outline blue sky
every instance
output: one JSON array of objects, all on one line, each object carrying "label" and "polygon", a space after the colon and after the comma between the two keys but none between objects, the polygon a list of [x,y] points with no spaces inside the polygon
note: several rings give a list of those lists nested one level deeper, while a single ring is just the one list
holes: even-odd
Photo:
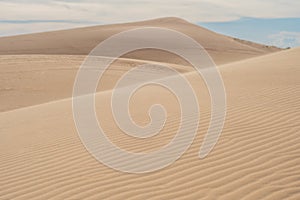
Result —
[{"label": "blue sky", "polygon": [[157,0],[82,0],[0,0],[0,36],[4,36],[71,28],[78,27],[102,24],[118,23],[142,20],[161,17],[173,16],[183,18],[189,21],[206,27],[215,31],[236,37],[257,42],[284,47],[291,46],[300,46],[300,1],[294,0],[253,0],[249,1],[231,0],[163,0],[165,1]]},{"label": "blue sky", "polygon": [[226,22],[199,22],[198,24],[207,28],[223,34],[228,35],[242,39],[254,41],[260,43],[282,47],[291,47],[300,46],[300,18],[276,18],[272,19],[248,18],[245,17],[240,19]]}]

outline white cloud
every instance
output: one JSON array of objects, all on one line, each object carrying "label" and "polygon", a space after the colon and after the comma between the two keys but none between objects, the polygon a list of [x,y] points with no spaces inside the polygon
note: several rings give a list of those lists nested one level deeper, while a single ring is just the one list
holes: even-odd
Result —
[{"label": "white cloud", "polygon": [[281,47],[285,47],[300,46],[300,32],[289,32],[283,31],[276,34],[270,35],[269,38],[270,39],[272,44]]},{"label": "white cloud", "polygon": [[[183,18],[193,22],[228,21],[238,19],[242,17],[273,18],[296,17],[300,17],[300,1],[292,0],[253,0],[249,1],[231,0],[150,0],[103,0],[99,1],[95,0],[58,0],[54,1],[48,0],[0,0],[0,20],[54,20],[87,21],[102,24],[116,23],[141,20],[169,16],[175,16]],[[0,29],[0,36],[5,32],[8,32],[7,28],[8,24],[1,24]],[[23,32],[30,32],[30,25],[23,25]],[[60,28],[61,24],[46,23],[53,28]],[[17,26],[22,29],[22,23]],[[32,25],[32,30],[36,30]]]},{"label": "white cloud", "polygon": [[290,0],[253,0],[249,1],[231,0],[167,0],[163,1],[159,0],[104,0],[99,1],[93,0],[61,1],[39,0],[41,1],[23,0],[2,0],[0,3],[0,19],[5,19],[9,20],[16,19],[57,19],[86,20],[101,21],[106,23],[145,19],[163,16],[177,16],[185,18],[194,22],[205,21],[223,21],[237,19],[242,16],[247,17],[282,18],[283,17],[300,17],[300,1]]}]

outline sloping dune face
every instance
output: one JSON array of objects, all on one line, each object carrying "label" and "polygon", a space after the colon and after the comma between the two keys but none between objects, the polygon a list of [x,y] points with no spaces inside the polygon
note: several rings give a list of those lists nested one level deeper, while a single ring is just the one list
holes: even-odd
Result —
[{"label": "sloping dune face", "polygon": [[[225,65],[220,68],[227,94],[227,115],[224,129],[220,138],[213,151],[204,159],[199,159],[198,152],[210,119],[209,109],[210,105],[208,95],[201,92],[206,90],[204,83],[199,78],[197,74],[187,72],[186,77],[190,80],[195,90],[200,92],[201,121],[198,134],[192,145],[179,160],[167,167],[156,172],[141,175],[125,173],[113,170],[98,162],[86,151],[77,134],[72,114],[72,103],[71,99],[62,100],[0,113],[0,154],[1,158],[0,169],[0,199],[152,199],[293,199],[300,199],[300,116],[300,48],[285,51]],[[159,148],[170,141],[178,126],[178,106],[171,95],[161,96],[160,101],[165,104],[168,112],[168,120],[161,134],[156,136],[148,142],[138,141],[121,133],[111,118],[110,108],[107,104],[111,95],[110,91],[100,91],[97,95],[96,107],[98,116],[105,116],[103,121],[99,120],[112,142],[127,150],[137,152],[148,152]],[[142,124],[149,120],[145,108],[154,101],[159,88],[151,87],[146,87],[136,97],[133,103],[133,119]]]},{"label": "sloping dune face", "polygon": [[[278,48],[261,45],[236,39],[218,34],[178,18],[161,18],[147,21],[131,23],[99,26],[69,30],[25,35],[0,38],[0,54],[18,55],[27,54],[50,54],[55,55],[59,54],[66,55],[86,55],[97,45],[102,41],[114,34],[127,30],[135,28],[148,27],[158,27],[169,28],[180,32],[186,34],[201,44],[209,53],[217,64],[222,64],[272,52],[278,51]],[[173,55],[160,52],[148,51],[147,53],[141,52],[133,53],[125,56],[128,58],[159,61],[178,64],[184,64]]]}]

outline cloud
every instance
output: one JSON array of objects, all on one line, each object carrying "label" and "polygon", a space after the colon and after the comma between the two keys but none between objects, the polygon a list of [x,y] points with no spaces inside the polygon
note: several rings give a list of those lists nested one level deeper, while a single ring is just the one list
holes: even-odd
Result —
[{"label": "cloud", "polygon": [[[46,20],[59,21],[87,22],[95,24],[102,24],[119,23],[131,21],[135,21],[168,16],[175,16],[180,17],[195,23],[200,22],[225,21],[230,21],[239,19],[243,17],[270,18],[300,17],[299,6],[300,8],[300,1],[290,0],[253,0],[249,1],[231,0],[163,0],[103,0],[99,1],[95,0],[32,0],[0,0],[0,17],[2,24],[0,21],[0,35],[7,31],[8,22],[3,25],[3,22],[12,20],[16,21],[21,20],[33,21],[39,20],[44,21],[45,27],[47,24],[53,29],[61,27],[61,23],[46,22]],[[19,23],[18,30],[23,29],[22,32],[28,32],[37,30],[35,26],[24,25],[22,29],[22,23]],[[9,33],[14,33],[10,27]]]},{"label": "cloud", "polygon": [[206,21],[228,21],[244,17],[269,18],[300,17],[299,6],[300,8],[300,2],[293,0],[253,0],[249,1],[231,0],[167,0],[163,1],[159,0],[103,0],[99,1],[93,0],[58,1],[42,0],[37,1],[29,0],[2,0],[0,3],[0,19],[12,20],[27,19],[33,20],[35,19],[58,20],[85,20],[100,21],[108,23],[119,22],[152,18],[164,16],[176,16],[184,18],[193,22]]},{"label": "cloud", "polygon": [[283,31],[278,33],[270,35],[269,38],[271,40],[272,44],[281,47],[285,47],[300,46],[300,32],[289,32]]}]

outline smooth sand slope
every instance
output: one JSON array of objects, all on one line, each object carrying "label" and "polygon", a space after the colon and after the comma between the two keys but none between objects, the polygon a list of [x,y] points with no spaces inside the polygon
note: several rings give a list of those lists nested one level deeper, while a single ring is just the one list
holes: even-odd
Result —
[{"label": "smooth sand slope", "polygon": [[[36,54],[50,54],[55,55],[59,54],[66,55],[87,55],[94,47],[107,38],[112,35],[129,29],[153,26],[158,27],[168,28],[179,31],[188,35],[200,43],[209,53],[217,64],[222,64],[255,56],[277,51],[279,50],[278,48],[262,45],[236,39],[215,33],[199,26],[190,23],[182,19],[169,17],[146,21],[130,23],[98,26],[60,31],[48,32],[42,33],[0,38],[0,55],[9,54],[9,55]],[[148,50],[147,53],[141,52],[126,55],[124,57],[145,60],[150,60],[161,61],[170,63],[181,64],[181,61],[177,59],[174,55]]]},{"label": "smooth sand slope", "polygon": [[[139,175],[117,172],[96,161],[85,149],[78,137],[72,117],[71,99],[66,99],[0,113],[0,154],[1,158],[0,169],[0,199],[146,199],[271,199],[300,199],[300,100],[300,49],[294,49],[220,66],[227,93],[228,103],[227,117],[224,130],[215,148],[209,156],[201,161],[198,157],[198,152],[208,125],[210,104],[204,83],[194,72],[185,74],[195,88],[200,99],[201,117],[200,127],[197,137],[190,148],[180,159],[170,166],[155,173]],[[136,152],[146,152],[154,150],[169,142],[178,127],[179,107],[173,96],[158,86],[147,86],[135,95],[131,103],[133,118],[140,125],[148,122],[147,110],[152,103],[159,102],[166,106],[168,117],[165,127],[160,134],[148,140],[138,140],[125,135],[114,124],[109,106],[110,90],[97,93],[96,106],[101,124],[111,140],[122,148]],[[72,70],[79,58],[73,58],[64,70]],[[3,102],[8,105],[12,102]]]},{"label": "smooth sand slope", "polygon": [[[71,97],[76,74],[81,64],[84,60],[85,56],[73,55],[0,55],[0,112],[11,110],[18,108],[30,106],[43,103],[61,99]],[[155,64],[155,62],[122,58],[114,62],[105,73],[105,75],[99,84],[103,87],[98,87],[98,91],[108,90],[113,88],[119,78],[130,69],[142,64]],[[191,71],[192,67],[172,64],[167,65],[183,73]],[[158,73],[168,75],[168,74],[163,68],[153,70],[153,73]],[[100,61],[104,61],[108,58],[99,57]],[[95,71],[100,69],[98,67]]]}]

